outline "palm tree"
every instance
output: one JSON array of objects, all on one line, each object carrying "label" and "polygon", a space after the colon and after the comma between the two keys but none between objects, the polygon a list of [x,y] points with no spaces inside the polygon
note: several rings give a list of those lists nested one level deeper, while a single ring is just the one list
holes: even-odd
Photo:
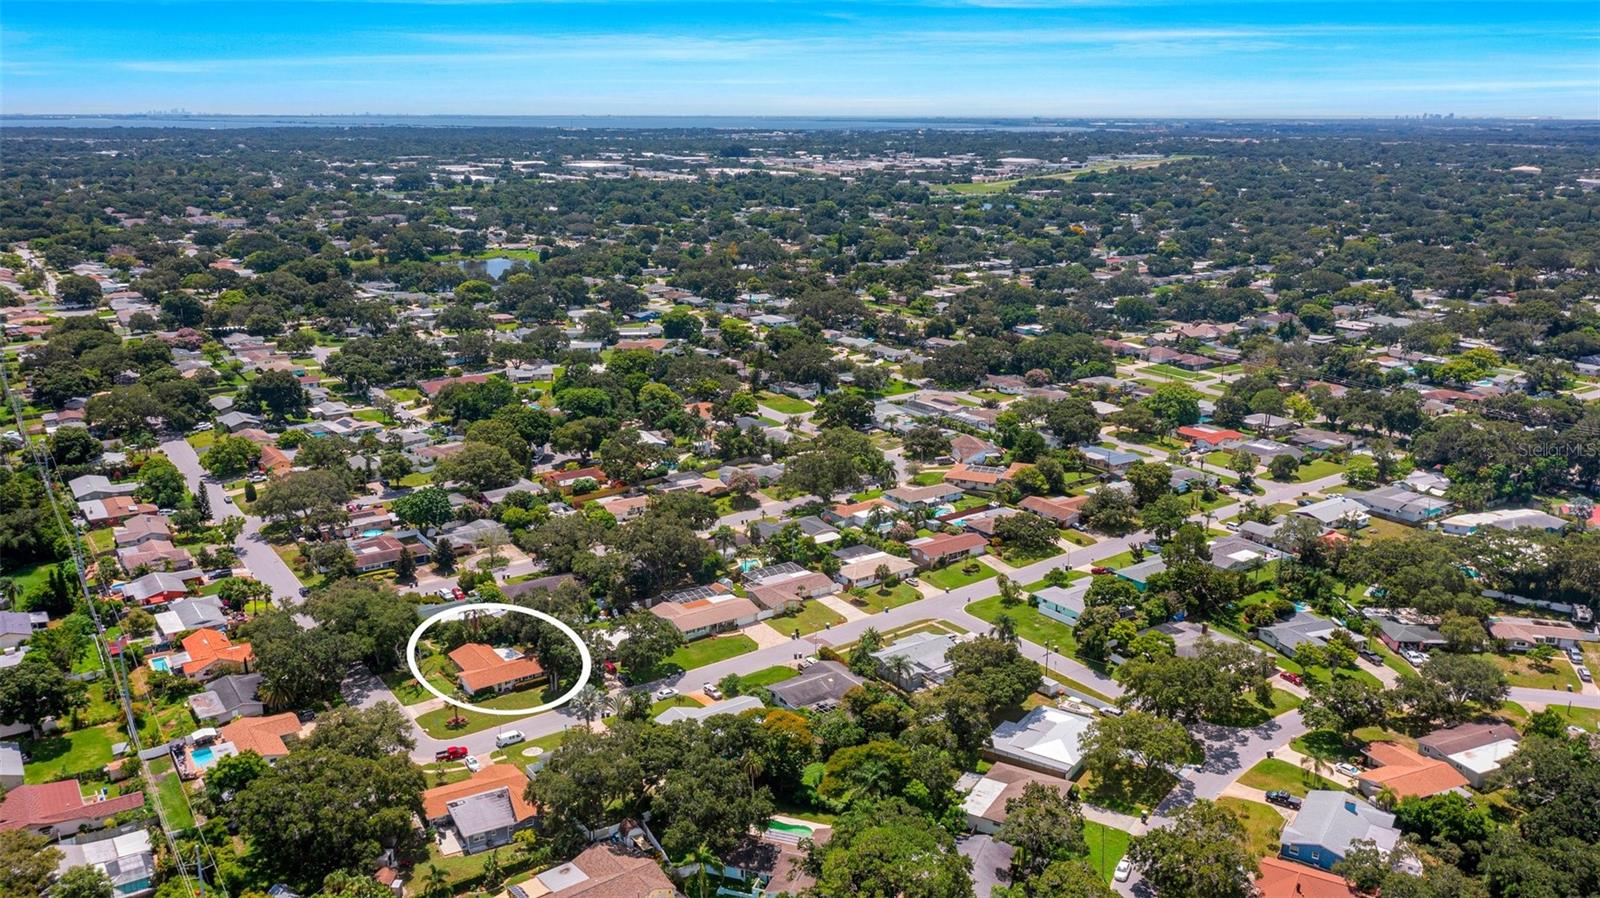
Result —
[{"label": "palm tree", "polygon": [[603,716],[609,703],[607,695],[599,689],[593,685],[587,685],[572,700],[571,704],[575,713],[585,721],[586,726],[590,726],[597,717]]},{"label": "palm tree", "polygon": [[428,872],[424,879],[424,893],[431,898],[448,898],[450,892],[448,875],[436,865],[429,863]]},{"label": "palm tree", "polygon": [[900,685],[904,685],[909,682],[913,666],[909,658],[903,655],[895,655],[887,660],[886,665],[890,673]]},{"label": "palm tree", "polygon": [[485,859],[483,870],[483,884],[486,890],[493,893],[504,878],[504,873],[498,857],[498,849],[493,849]]},{"label": "palm tree", "polygon": [[1018,637],[1015,622],[1009,614],[1001,614],[996,617],[988,635],[1007,643],[1017,643]]},{"label": "palm tree", "polygon": [[698,869],[696,874],[697,898],[708,898],[708,869],[713,864],[721,867],[720,860],[706,843],[702,843],[684,859],[684,865],[698,865]]},{"label": "palm tree", "polygon": [[720,554],[726,555],[729,548],[736,543],[736,534],[731,526],[725,524],[719,526],[710,534],[712,542]]}]

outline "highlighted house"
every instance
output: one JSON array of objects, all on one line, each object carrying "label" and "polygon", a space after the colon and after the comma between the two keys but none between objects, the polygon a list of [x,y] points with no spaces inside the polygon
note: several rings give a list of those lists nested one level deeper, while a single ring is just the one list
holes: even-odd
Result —
[{"label": "highlighted house", "polygon": [[482,643],[466,643],[448,654],[460,669],[458,681],[462,689],[469,695],[485,692],[505,692],[545,677],[545,673],[538,661],[527,657],[513,649],[497,649]]}]

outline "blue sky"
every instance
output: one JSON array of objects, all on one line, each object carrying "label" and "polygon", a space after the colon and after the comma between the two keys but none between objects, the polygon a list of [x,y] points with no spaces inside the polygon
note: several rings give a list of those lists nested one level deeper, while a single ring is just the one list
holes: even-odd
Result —
[{"label": "blue sky", "polygon": [[1349,3],[1177,0],[947,0],[764,2],[378,0],[129,0],[102,2],[6,0],[0,22],[0,112],[131,112],[182,107],[195,112],[258,113],[1139,116],[1334,116],[1439,113],[1600,118],[1600,2],[1419,2]]}]

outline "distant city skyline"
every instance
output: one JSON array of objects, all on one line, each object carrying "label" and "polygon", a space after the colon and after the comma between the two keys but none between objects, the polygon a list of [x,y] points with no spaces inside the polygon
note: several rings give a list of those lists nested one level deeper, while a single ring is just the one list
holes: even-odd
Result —
[{"label": "distant city skyline", "polygon": [[1509,4],[1474,2],[1306,3],[1137,0],[945,0],[770,2],[367,0],[88,2],[8,0],[0,34],[0,113],[131,113],[180,108],[206,114],[577,115],[1206,117],[1533,116],[1600,118],[1600,4],[1587,0]]}]

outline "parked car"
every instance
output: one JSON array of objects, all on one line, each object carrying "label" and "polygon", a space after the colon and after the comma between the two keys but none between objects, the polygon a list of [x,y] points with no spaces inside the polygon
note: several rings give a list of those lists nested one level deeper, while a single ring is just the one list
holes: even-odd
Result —
[{"label": "parked car", "polygon": [[1579,665],[1574,667],[1576,672],[1582,682],[1592,682],[1592,674],[1586,666]]},{"label": "parked car", "polygon": [[1112,569],[1102,566],[1095,566],[1091,568],[1090,573],[1094,575],[1107,575],[1113,573]]},{"label": "parked car", "polygon": [[436,594],[442,599],[449,600],[453,598],[453,591],[449,588],[441,588],[436,590]]},{"label": "parked car", "polygon": [[1303,685],[1303,676],[1286,670],[1281,670],[1278,675],[1282,679],[1292,684],[1299,686]]},{"label": "parked car", "polygon": [[466,596],[465,592],[460,587],[456,587],[451,590],[452,598],[457,601],[463,600]]},{"label": "parked car", "polygon": [[706,684],[702,690],[706,695],[714,700],[721,700],[723,697],[722,691],[714,684]]},{"label": "parked car", "polygon": [[470,772],[475,773],[481,769],[481,763],[474,755],[467,755],[463,761],[464,764]]},{"label": "parked car", "polygon": [[1420,666],[1427,662],[1428,656],[1422,652],[1415,650],[1406,650],[1403,655],[1406,660],[1414,666]]},{"label": "parked car", "polygon": [[435,756],[436,761],[452,761],[459,760],[468,756],[468,749],[464,746],[450,746],[438,751]]},{"label": "parked car", "polygon": [[1266,802],[1287,808],[1297,810],[1302,806],[1302,799],[1284,790],[1272,790],[1265,793]]},{"label": "parked car", "polygon": [[657,700],[664,700],[672,698],[679,694],[675,688],[670,686],[664,686],[659,688],[655,691],[654,695]]},{"label": "parked car", "polygon": [[499,748],[504,748],[510,745],[522,742],[525,738],[524,734],[519,730],[507,730],[498,734],[496,738],[496,746]]},{"label": "parked car", "polygon": [[1353,764],[1349,763],[1343,763],[1335,767],[1336,771],[1346,776],[1353,778],[1358,778],[1363,772],[1360,768]]},{"label": "parked car", "polygon": [[1115,880],[1119,882],[1126,882],[1130,879],[1132,871],[1131,861],[1127,857],[1123,857],[1118,863],[1115,868],[1114,875]]},{"label": "parked car", "polygon": [[919,580],[913,576],[909,576],[904,578],[903,582],[909,585],[914,586],[919,585]]}]

